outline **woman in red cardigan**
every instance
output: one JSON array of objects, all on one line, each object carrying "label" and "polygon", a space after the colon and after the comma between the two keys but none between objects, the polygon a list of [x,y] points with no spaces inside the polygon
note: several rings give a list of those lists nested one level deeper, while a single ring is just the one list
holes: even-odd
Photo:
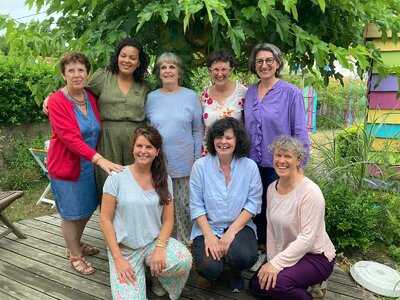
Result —
[{"label": "woman in red cardigan", "polygon": [[55,196],[57,209],[62,218],[61,228],[66,244],[71,265],[79,274],[88,275],[94,273],[95,269],[83,258],[88,255],[95,255],[100,251],[96,248],[80,242],[87,222],[99,204],[96,189],[93,164],[96,164],[108,173],[121,170],[122,167],[109,161],[96,152],[100,129],[100,120],[95,97],[84,88],[87,77],[90,70],[90,64],[87,58],[81,53],[67,53],[62,59],[60,63],[61,72],[66,84],[65,86],[51,95],[48,103],[49,117],[52,133],[48,155],[48,169],[51,180],[52,191]]}]

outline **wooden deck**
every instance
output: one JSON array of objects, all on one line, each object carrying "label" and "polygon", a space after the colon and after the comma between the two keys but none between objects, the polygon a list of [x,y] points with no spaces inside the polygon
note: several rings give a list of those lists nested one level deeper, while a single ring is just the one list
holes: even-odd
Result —
[{"label": "wooden deck", "polygon": [[[17,299],[21,300],[26,299],[32,300],[77,299],[81,300],[98,299],[111,299],[109,280],[107,256],[102,235],[99,229],[98,217],[96,214],[89,222],[84,234],[84,241],[101,248],[99,255],[89,258],[98,271],[92,276],[82,276],[73,272],[65,255],[64,241],[61,234],[60,225],[61,220],[57,215],[40,217],[32,220],[24,220],[17,223],[17,227],[29,238],[20,240],[11,234],[0,240],[0,300]],[[328,289],[327,300],[333,300],[376,299],[368,293],[357,287],[348,274],[336,268],[328,283]],[[236,294],[232,294],[223,280],[214,290],[203,289],[196,286],[196,275],[192,274],[184,290],[181,299],[212,300],[234,300],[255,299],[246,291]],[[148,292],[149,299],[168,299],[157,297]]]}]

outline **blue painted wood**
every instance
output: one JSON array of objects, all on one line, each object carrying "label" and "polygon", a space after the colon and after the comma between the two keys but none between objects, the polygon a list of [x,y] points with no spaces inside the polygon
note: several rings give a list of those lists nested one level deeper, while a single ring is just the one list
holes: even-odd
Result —
[{"label": "blue painted wood", "polygon": [[372,136],[380,138],[400,139],[400,125],[396,124],[382,124],[377,123],[373,124],[367,124],[367,132],[371,133]]}]

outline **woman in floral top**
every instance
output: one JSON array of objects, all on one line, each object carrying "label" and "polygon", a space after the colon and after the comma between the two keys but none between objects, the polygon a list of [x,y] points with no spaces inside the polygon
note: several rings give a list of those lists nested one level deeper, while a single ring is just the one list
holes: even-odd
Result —
[{"label": "woman in floral top", "polygon": [[[207,133],[209,127],[216,121],[225,117],[232,117],[242,122],[242,115],[244,100],[244,96],[247,90],[245,86],[238,82],[229,79],[234,66],[234,61],[232,55],[225,50],[219,50],[210,54],[207,60],[207,64],[213,84],[202,92],[201,97],[201,102],[203,110],[203,117],[206,133]],[[203,145],[203,154],[207,153],[205,145]]]}]

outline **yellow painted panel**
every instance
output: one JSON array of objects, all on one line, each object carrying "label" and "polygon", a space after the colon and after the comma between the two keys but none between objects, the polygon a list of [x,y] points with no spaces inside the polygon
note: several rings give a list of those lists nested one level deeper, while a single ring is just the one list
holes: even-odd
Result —
[{"label": "yellow painted panel", "polygon": [[381,151],[383,150],[389,152],[400,152],[400,140],[388,139],[375,138],[372,143],[372,149],[375,151]]},{"label": "yellow painted panel", "polygon": [[368,112],[368,123],[374,123],[393,124],[400,124],[400,110],[374,110],[370,109]]},{"label": "yellow painted panel", "polygon": [[388,40],[384,42],[385,41],[379,40],[374,40],[373,42],[376,47],[380,49],[380,51],[384,52],[391,51],[400,51],[400,42],[395,43],[391,41]]}]

